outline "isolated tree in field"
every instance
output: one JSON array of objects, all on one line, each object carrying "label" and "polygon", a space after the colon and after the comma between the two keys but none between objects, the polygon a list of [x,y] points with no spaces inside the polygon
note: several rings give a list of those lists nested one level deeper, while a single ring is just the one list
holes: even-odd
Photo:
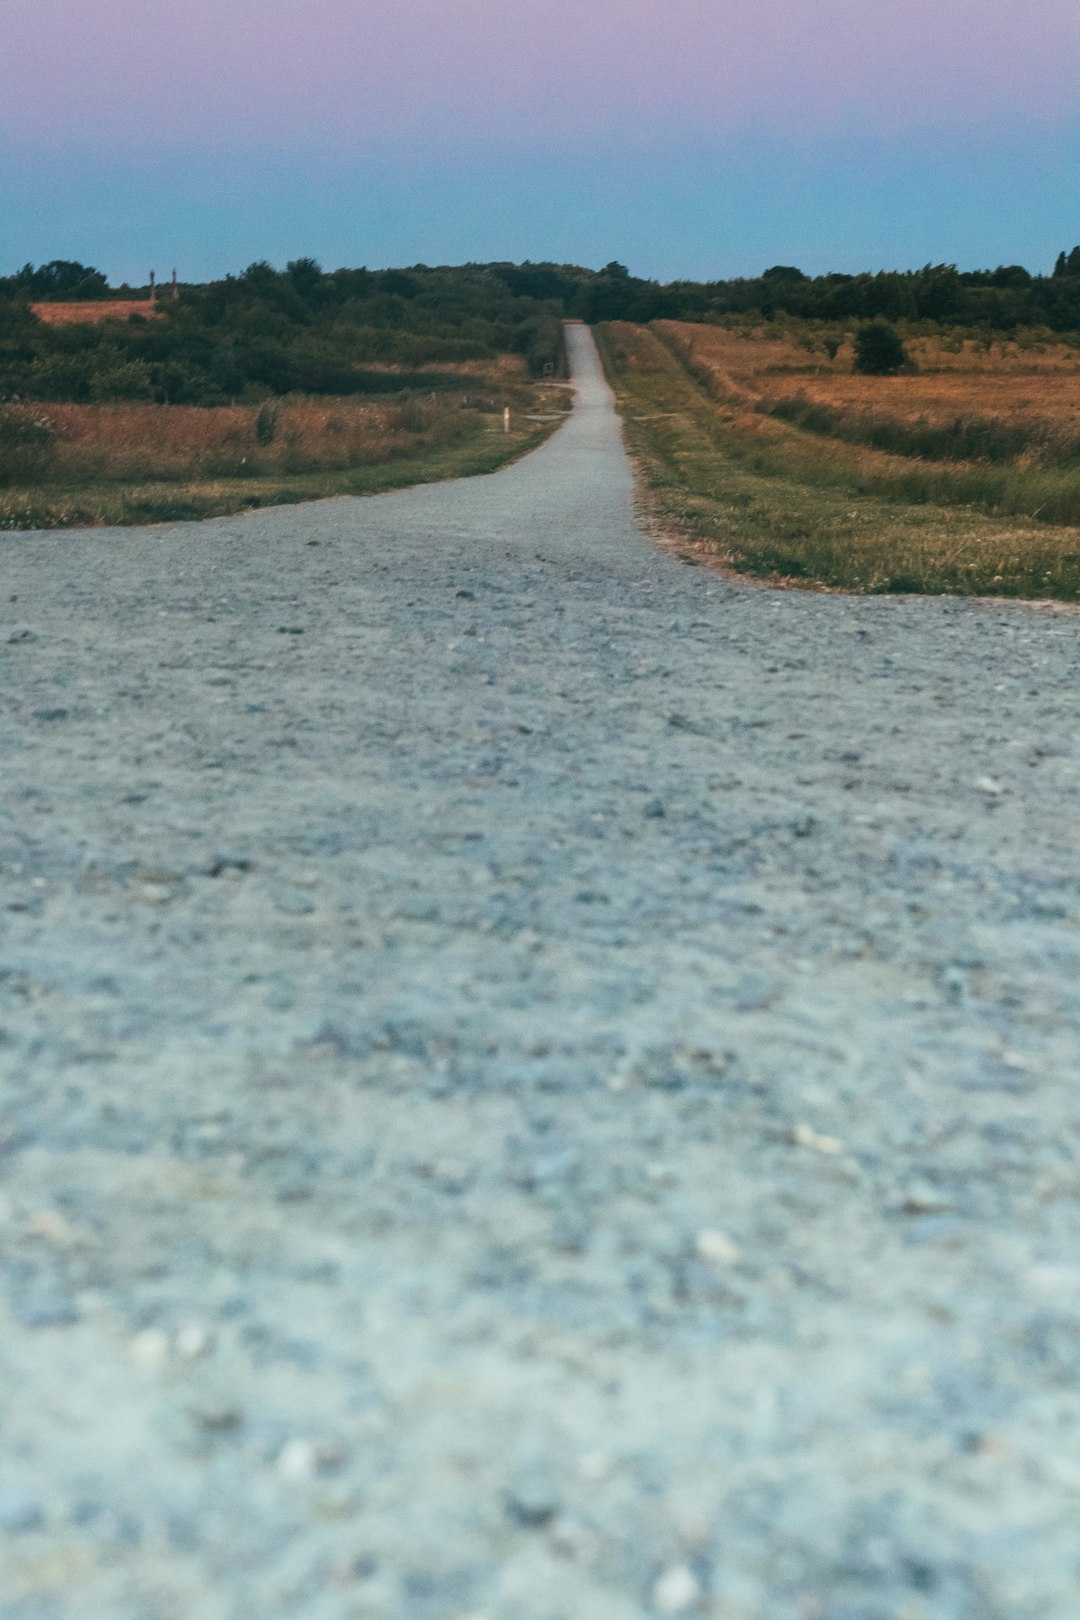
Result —
[{"label": "isolated tree in field", "polygon": [[854,370],[869,375],[894,375],[908,364],[908,356],[902,340],[896,328],[886,321],[878,320],[865,323],[856,333]]}]

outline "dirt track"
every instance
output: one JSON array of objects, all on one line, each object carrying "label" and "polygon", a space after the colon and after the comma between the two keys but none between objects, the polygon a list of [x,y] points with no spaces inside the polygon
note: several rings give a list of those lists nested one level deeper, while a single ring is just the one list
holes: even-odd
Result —
[{"label": "dirt track", "polygon": [[595,1620],[684,1613],[724,1620],[1076,1620],[1080,1462],[1078,766],[1074,741],[1080,620],[1015,604],[828,597],[745,589],[656,553],[634,527],[629,471],[588,332],[575,328],[579,411],[542,451],[492,478],[183,527],[4,537],[0,990],[0,1576],[3,1620]]}]

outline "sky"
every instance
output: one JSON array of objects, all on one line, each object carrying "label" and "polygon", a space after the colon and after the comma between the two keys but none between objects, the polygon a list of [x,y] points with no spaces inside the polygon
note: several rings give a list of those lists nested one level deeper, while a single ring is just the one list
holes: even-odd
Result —
[{"label": "sky", "polygon": [[116,283],[178,268],[182,279],[200,280],[250,264],[313,255],[328,267],[532,258],[600,265],[614,259],[659,280],[757,274],[769,263],[793,263],[812,273],[955,262],[965,268],[1019,262],[1040,271],[1080,238],[1080,11],[1078,0],[172,0],[138,9],[128,0],[0,0],[0,272],[59,257],[96,264]]}]

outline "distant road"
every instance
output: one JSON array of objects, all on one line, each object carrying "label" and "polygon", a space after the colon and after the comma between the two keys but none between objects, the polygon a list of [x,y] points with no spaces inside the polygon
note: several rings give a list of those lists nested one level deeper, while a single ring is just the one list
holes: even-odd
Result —
[{"label": "distant road", "polygon": [[494,477],[183,526],[3,536],[0,986],[0,1544],[5,1620],[358,1620],[631,1620],[662,1613],[744,1619],[1075,1620],[1080,1361],[1078,617],[999,601],[842,598],[744,587],[659,554],[638,531],[619,426],[588,329],[570,327],[578,410],[540,451]]}]

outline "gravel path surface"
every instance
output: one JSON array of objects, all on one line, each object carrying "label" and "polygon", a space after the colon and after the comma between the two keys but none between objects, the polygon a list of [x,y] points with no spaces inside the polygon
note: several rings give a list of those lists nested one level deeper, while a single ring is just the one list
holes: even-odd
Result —
[{"label": "gravel path surface", "polygon": [[589,333],[571,327],[579,410],[545,448],[494,478],[185,526],[4,537],[0,984],[0,1612],[5,1620],[620,1620],[673,1614],[732,1620],[1074,1620],[1080,1609],[1080,1291],[1077,616],[1018,604],[786,594],[739,586],[656,553],[634,525],[630,474]]}]

